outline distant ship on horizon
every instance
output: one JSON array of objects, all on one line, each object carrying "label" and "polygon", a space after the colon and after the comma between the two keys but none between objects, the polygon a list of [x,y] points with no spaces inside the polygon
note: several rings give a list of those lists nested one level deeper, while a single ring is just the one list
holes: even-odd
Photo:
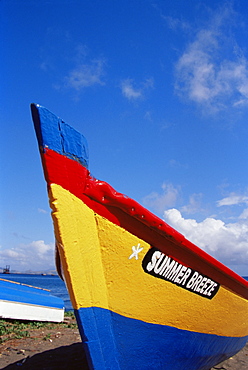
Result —
[{"label": "distant ship on horizon", "polygon": [[10,272],[10,265],[6,265],[5,269],[4,267],[3,270],[3,274],[9,274]]}]

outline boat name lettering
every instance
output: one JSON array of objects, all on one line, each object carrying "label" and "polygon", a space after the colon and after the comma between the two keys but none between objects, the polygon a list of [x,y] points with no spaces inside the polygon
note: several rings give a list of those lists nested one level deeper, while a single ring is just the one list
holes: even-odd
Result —
[{"label": "boat name lettering", "polygon": [[152,247],[145,256],[142,262],[142,266],[145,272],[155,277],[168,281],[181,287],[187,290],[206,298],[211,299],[215,296],[219,288],[219,284],[211,279],[207,276],[199,273],[199,272],[192,269],[181,264],[172,258],[166,255],[157,249]]}]

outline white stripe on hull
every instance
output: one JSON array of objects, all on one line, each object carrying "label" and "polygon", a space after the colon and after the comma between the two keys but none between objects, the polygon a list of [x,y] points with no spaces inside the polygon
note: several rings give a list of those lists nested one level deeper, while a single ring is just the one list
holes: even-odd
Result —
[{"label": "white stripe on hull", "polygon": [[64,318],[64,309],[55,308],[35,305],[25,303],[15,302],[6,301],[0,300],[0,318],[16,319],[23,320],[47,321],[56,322],[62,322]]}]

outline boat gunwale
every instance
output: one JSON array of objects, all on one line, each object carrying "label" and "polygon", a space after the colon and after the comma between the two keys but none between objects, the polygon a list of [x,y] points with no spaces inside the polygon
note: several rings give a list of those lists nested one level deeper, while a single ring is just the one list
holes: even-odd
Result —
[{"label": "boat gunwale", "polygon": [[[153,233],[164,238],[174,247],[173,253],[180,254],[198,271],[199,262],[203,271],[200,272],[210,276],[212,274],[215,280],[227,289],[248,300],[248,282],[243,278],[200,248],[188,240],[181,234],[159,218],[132,199],[114,190],[107,182],[98,180],[92,177],[87,167],[78,159],[74,153],[63,152],[63,144],[67,139],[63,134],[61,130],[60,121],[68,127],[70,126],[43,107],[35,104],[31,104],[32,114],[39,145],[40,153],[43,164],[44,173],[48,186],[53,183],[60,185],[71,192],[76,196],[87,204],[96,212],[107,218],[111,215],[109,220],[121,226],[118,217],[121,213],[131,217],[135,224],[144,226],[149,237],[154,237]],[[46,141],[46,134],[50,135],[50,130],[46,131],[49,124],[52,131],[56,134],[56,138],[60,137],[62,141],[55,144],[59,146],[52,150]],[[82,144],[77,142],[79,135],[85,140],[84,136],[73,128],[76,137],[70,136],[70,140],[74,140],[77,145],[77,153],[79,153]],[[135,228],[129,221],[130,227],[136,236],[142,237],[142,235],[135,233]],[[53,120],[52,124],[49,121],[52,114]],[[183,259],[178,256],[179,261]],[[163,253],[163,248],[159,248]],[[143,239],[149,243],[149,240]],[[79,189],[75,188],[79,185]],[[192,264],[191,258],[194,260]],[[66,175],[64,172],[66,168]],[[61,152],[57,149],[60,148]]]},{"label": "boat gunwale", "polygon": [[16,285],[27,287],[36,289],[49,293],[52,291],[48,289],[35,286],[34,286],[20,282],[8,280],[6,279],[0,278],[0,281],[3,281],[9,283],[18,284]]},{"label": "boat gunwale", "polygon": [[[102,205],[119,208],[129,216],[133,217],[138,221],[157,232],[171,242],[174,243],[180,247],[186,247],[189,252],[210,264],[216,269],[228,276],[230,279],[243,285],[248,289],[248,283],[245,279],[233,271],[193,243],[191,242],[180,233],[174,229],[165,222],[131,198],[118,192],[107,183],[103,181],[96,180],[89,175],[86,182],[86,187],[85,194]],[[248,290],[246,297],[248,300]]]},{"label": "boat gunwale", "polygon": [[[204,271],[201,272],[211,277],[227,289],[232,291],[236,294],[248,300],[248,282],[239,275],[201,249],[191,242],[161,219],[146,209],[134,200],[116,191],[105,181],[98,180],[91,176],[89,170],[76,161],[51,149],[45,147],[41,153],[46,179],[49,187],[52,183],[56,183],[72,193],[84,202],[95,212],[124,228],[121,222],[115,221],[120,218],[120,212],[133,219],[133,226],[129,223],[132,228],[131,232],[142,239],[142,235],[138,233],[134,225],[138,223],[144,226],[150,239],[154,239],[154,233],[161,238],[165,238],[173,247],[173,254],[177,248],[178,250],[177,254],[181,253],[184,257],[187,255],[188,264],[192,266],[192,259],[196,260],[192,267],[199,271],[199,263],[205,265]],[[60,168],[67,169],[69,173],[73,174],[73,177],[68,178],[61,174]],[[56,173],[50,165],[55,160],[57,168]],[[128,211],[133,208],[137,209],[135,213]],[[178,256],[178,258],[172,257],[182,262],[182,257]],[[143,237],[144,240],[149,243],[149,240]],[[209,272],[211,267],[213,277]],[[163,252],[163,248],[156,247]],[[76,187],[80,183],[80,188]]]}]

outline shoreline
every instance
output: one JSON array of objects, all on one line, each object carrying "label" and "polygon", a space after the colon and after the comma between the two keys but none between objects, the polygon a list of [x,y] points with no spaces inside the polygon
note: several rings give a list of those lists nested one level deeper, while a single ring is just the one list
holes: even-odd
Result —
[{"label": "shoreline", "polygon": [[244,370],[248,369],[248,343],[246,343],[246,346],[240,351],[235,355],[217,365],[211,369],[209,370],[226,370],[230,369],[235,370]]},{"label": "shoreline", "polygon": [[[29,330],[29,336],[18,339],[9,339],[0,344],[0,368],[3,370],[13,370],[20,366],[24,370],[56,370],[58,369],[63,370],[67,369],[80,370],[89,370],[87,363],[85,354],[78,329],[76,325],[75,317],[67,317],[63,323],[51,325],[52,327],[47,326]],[[248,342],[245,347],[238,353],[234,356],[212,368],[212,370],[246,370],[248,367]]]}]

